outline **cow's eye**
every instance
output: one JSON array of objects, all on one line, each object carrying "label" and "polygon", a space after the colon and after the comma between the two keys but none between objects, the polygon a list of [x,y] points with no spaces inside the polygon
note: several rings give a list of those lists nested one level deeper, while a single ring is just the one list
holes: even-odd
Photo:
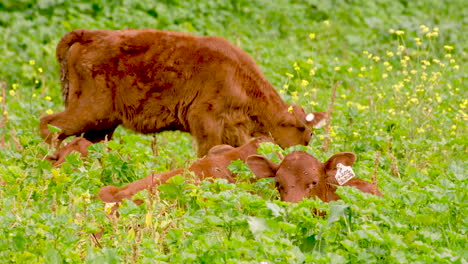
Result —
[{"label": "cow's eye", "polygon": [[304,127],[298,127],[298,129],[300,132],[304,132],[306,128]]}]

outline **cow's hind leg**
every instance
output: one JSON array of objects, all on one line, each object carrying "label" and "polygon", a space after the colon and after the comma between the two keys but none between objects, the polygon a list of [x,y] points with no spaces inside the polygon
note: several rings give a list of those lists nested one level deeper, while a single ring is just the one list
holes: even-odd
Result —
[{"label": "cow's hind leg", "polygon": [[[63,140],[70,136],[80,136],[83,132],[85,138],[94,143],[104,139],[106,136],[111,137],[115,129],[118,125],[118,123],[106,121],[98,120],[92,112],[80,111],[69,111],[68,109],[60,113],[44,116],[40,121],[40,127],[41,137],[44,138],[47,143],[51,144],[55,136],[58,139],[56,147],[58,147]],[[60,129],[60,132],[51,132],[48,125],[51,125]]]},{"label": "cow's hind leg", "polygon": [[94,143],[96,143],[105,140],[110,140],[112,137],[115,130],[119,124],[117,123],[110,123],[105,126],[98,129],[88,130],[84,133],[83,137],[88,140]]}]

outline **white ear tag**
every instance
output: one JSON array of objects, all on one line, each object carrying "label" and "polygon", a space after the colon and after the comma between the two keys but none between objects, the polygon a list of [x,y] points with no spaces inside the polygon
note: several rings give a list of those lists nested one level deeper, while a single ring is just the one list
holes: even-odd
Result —
[{"label": "white ear tag", "polygon": [[351,166],[347,166],[340,163],[338,163],[337,166],[337,172],[335,176],[336,179],[340,186],[344,184],[354,177],[355,177],[355,173],[353,171]]},{"label": "white ear tag", "polygon": [[315,116],[313,113],[309,113],[306,117],[306,121],[310,122],[314,120]]}]

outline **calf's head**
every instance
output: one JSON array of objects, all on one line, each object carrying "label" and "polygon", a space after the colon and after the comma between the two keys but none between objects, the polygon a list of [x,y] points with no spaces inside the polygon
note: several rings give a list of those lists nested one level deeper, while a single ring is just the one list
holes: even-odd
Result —
[{"label": "calf's head", "polygon": [[293,105],[290,106],[282,112],[278,113],[273,113],[275,116],[275,123],[270,131],[271,134],[277,144],[284,148],[295,145],[308,145],[309,142],[313,133],[313,128],[321,128],[325,123],[327,116],[327,112],[318,112],[306,114],[302,108],[298,106]]},{"label": "calf's head", "polygon": [[281,163],[277,164],[259,155],[252,155],[247,159],[247,163],[253,172],[260,178],[269,177],[275,177],[276,184],[280,194],[282,201],[294,202],[298,202],[307,197],[317,197],[325,202],[340,199],[329,187],[327,177],[333,175],[333,179],[336,172],[338,163],[348,166],[352,166],[356,159],[355,153],[339,153],[334,155],[324,163],[321,162],[314,157],[307,153],[302,151],[294,151],[287,155]]}]

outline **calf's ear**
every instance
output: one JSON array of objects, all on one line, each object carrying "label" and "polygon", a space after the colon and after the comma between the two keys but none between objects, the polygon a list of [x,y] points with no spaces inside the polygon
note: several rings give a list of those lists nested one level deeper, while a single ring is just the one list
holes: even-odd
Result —
[{"label": "calf's ear", "polygon": [[326,124],[328,116],[328,112],[313,112],[315,113],[310,113],[306,115],[306,121],[309,126],[313,126],[316,129],[323,127]]},{"label": "calf's ear", "polygon": [[258,178],[276,177],[276,173],[279,167],[279,165],[269,160],[263,156],[259,155],[252,155],[247,158],[246,163],[257,177]]},{"label": "calf's ear", "polygon": [[220,155],[225,153],[234,149],[235,148],[229,145],[224,144],[222,145],[217,145],[213,147],[209,150],[207,155],[208,157],[213,156]]},{"label": "calf's ear", "polygon": [[340,163],[346,166],[352,166],[356,160],[356,156],[354,153],[350,152],[345,152],[341,153],[338,153],[334,155],[327,160],[324,165],[327,176],[328,177],[333,177],[336,175],[337,169],[337,164]]}]

